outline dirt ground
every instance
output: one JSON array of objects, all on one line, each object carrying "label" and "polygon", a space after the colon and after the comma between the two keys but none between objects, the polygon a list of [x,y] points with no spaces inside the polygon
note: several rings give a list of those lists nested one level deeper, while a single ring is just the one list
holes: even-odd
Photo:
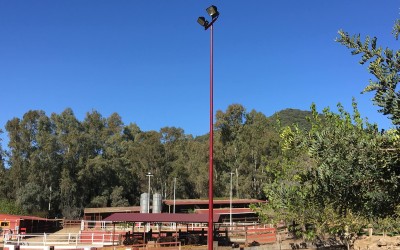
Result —
[{"label": "dirt ground", "polygon": [[363,238],[359,239],[356,240],[354,244],[354,249],[357,250],[380,250],[385,249],[400,250],[400,236],[396,236],[392,237],[388,236],[385,237],[381,236],[373,236],[369,237],[365,236]]}]

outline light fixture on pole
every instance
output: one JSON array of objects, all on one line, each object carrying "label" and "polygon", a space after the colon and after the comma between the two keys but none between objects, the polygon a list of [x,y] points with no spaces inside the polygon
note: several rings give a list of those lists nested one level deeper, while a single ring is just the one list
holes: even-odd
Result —
[{"label": "light fixture on pole", "polygon": [[209,206],[208,227],[208,233],[207,231],[208,239],[208,250],[213,250],[213,236],[214,232],[213,227],[213,26],[214,22],[218,19],[219,13],[216,6],[212,5],[206,9],[207,13],[211,16],[212,19],[210,23],[203,17],[199,17],[197,21],[206,30],[210,28],[210,118],[209,147]]},{"label": "light fixture on pole", "polygon": [[210,15],[213,20],[217,18],[219,15],[219,13],[216,6],[212,5],[206,9],[207,13]]},{"label": "light fixture on pole", "polygon": [[146,175],[148,178],[148,190],[147,205],[147,213],[151,212],[150,211],[150,189],[151,185],[150,187],[150,181],[151,183],[150,178],[154,175],[150,173],[152,172],[148,172]]},{"label": "light fixture on pole", "polygon": [[197,21],[200,25],[204,27],[208,26],[209,23],[208,22],[204,17],[199,17]]},{"label": "light fixture on pole", "polygon": [[197,21],[200,25],[204,27],[205,29],[206,30],[211,27],[212,28],[214,22],[218,19],[219,15],[219,13],[216,6],[212,5],[206,9],[207,13],[211,16],[212,20],[210,23],[204,18],[206,17],[200,16],[202,17],[198,17]]}]

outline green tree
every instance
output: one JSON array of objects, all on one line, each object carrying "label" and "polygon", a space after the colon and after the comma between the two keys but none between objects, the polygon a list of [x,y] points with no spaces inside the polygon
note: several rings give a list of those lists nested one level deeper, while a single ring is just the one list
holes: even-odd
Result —
[{"label": "green tree", "polygon": [[82,196],[79,188],[78,175],[79,170],[82,169],[87,160],[87,153],[85,153],[85,148],[87,144],[87,139],[83,135],[84,130],[82,125],[76,118],[71,108],[68,108],[58,115],[54,113],[51,115],[51,119],[54,123],[55,129],[55,134],[59,148],[58,152],[62,157],[62,161],[60,165],[60,178],[55,191],[59,193],[59,207],[62,214],[67,218],[78,218],[85,205],[84,200],[85,196]]},{"label": "green tree", "polygon": [[15,201],[13,201],[5,199],[0,199],[0,213],[5,214],[9,214],[22,215],[26,214],[26,210],[25,212],[19,205],[17,205]]},{"label": "green tree", "polygon": [[110,194],[111,206],[114,207],[124,207],[129,205],[128,201],[125,197],[124,199],[124,191],[122,186],[117,186],[119,187],[114,187],[112,193]]},{"label": "green tree", "polygon": [[44,199],[42,189],[40,186],[33,182],[29,182],[17,191],[17,198],[16,202],[18,206],[22,207],[23,210],[28,212],[28,214],[33,214],[38,212],[42,210],[41,204],[45,203],[44,202]]},{"label": "green tree", "polygon": [[[133,183],[134,181],[134,175],[130,174],[127,170],[129,167],[129,161],[125,156],[128,149],[128,143],[124,135],[124,125],[121,118],[117,113],[110,114],[112,115],[105,120],[107,125],[105,129],[106,136],[105,137],[105,145],[104,149],[103,156],[107,161],[108,166],[113,172],[113,181],[111,181],[109,185],[113,187],[116,186],[121,187],[119,195],[121,196],[120,199],[126,201],[126,205],[133,203],[133,198],[132,200],[131,195],[135,194],[135,191]],[[111,190],[111,194],[115,191],[113,190],[115,189]],[[111,197],[111,206],[113,202]]]},{"label": "green tree", "polygon": [[268,177],[265,171],[265,166],[278,157],[281,153],[279,145],[279,135],[273,125],[273,122],[263,114],[254,110],[250,111],[252,112],[246,114],[246,121],[240,134],[241,147],[240,158],[241,165],[243,166],[241,175],[243,176],[241,188],[243,192],[247,193],[248,198],[252,198],[265,199],[265,194],[263,190],[263,186]]},{"label": "green tree", "polygon": [[[6,165],[7,155],[5,151],[5,149],[4,151],[1,144],[2,140],[0,137],[0,200],[3,199],[7,199],[7,194],[11,193],[10,183],[9,174],[9,169],[6,168]],[[0,128],[0,135],[4,133],[3,132]]]},{"label": "green tree", "polygon": [[80,157],[81,161],[77,170],[77,177],[76,181],[80,190],[80,195],[82,198],[82,203],[85,204],[89,203],[93,198],[103,194],[105,191],[109,194],[110,182],[114,181],[114,177],[113,172],[103,154],[105,149],[105,133],[106,121],[99,112],[93,110],[93,111],[87,113],[83,122],[81,123],[82,129],[79,136],[83,139],[80,143]]},{"label": "green tree", "polygon": [[[194,137],[185,134],[183,128],[165,127],[158,131],[143,131],[135,124],[124,125],[120,116],[116,113],[106,118],[94,110],[87,113],[83,121],[77,119],[69,107],[59,114],[53,113],[49,118],[42,110],[29,111],[21,118],[14,118],[7,123],[6,127],[10,140],[7,155],[0,148],[0,176],[5,176],[1,180],[0,195],[32,212],[45,213],[51,198],[51,215],[60,214],[67,218],[80,218],[84,207],[91,206],[138,205],[140,193],[147,192],[147,171],[154,175],[151,182],[152,192],[160,192],[166,198],[172,198],[175,177],[177,198],[208,198],[209,135]],[[262,166],[278,166],[279,161],[275,159],[281,155],[278,146],[278,135],[271,124],[271,120],[261,113],[254,111],[247,113],[243,105],[235,104],[228,107],[225,112],[217,111],[214,158],[215,197],[228,197],[230,189],[230,171],[235,172],[234,181],[234,193],[236,197],[247,198],[265,198],[261,184],[275,177]],[[3,165],[5,160],[9,160],[7,168]]]},{"label": "green tree", "polygon": [[130,141],[127,151],[126,156],[130,163],[130,164],[127,170],[135,176],[136,183],[132,183],[131,185],[137,185],[136,190],[138,191],[134,196],[134,203],[139,205],[140,193],[147,192],[148,189],[147,184],[147,180],[146,173],[151,172],[154,176],[151,183],[151,192],[160,192],[165,174],[162,167],[165,165],[164,148],[161,142],[161,134],[156,131],[151,131],[145,132],[139,131],[135,136],[134,141]]},{"label": "green tree", "polygon": [[62,158],[59,154],[59,147],[55,133],[55,128],[50,118],[43,114],[38,118],[38,129],[36,134],[37,148],[32,154],[31,159],[32,173],[28,179],[29,183],[33,183],[41,187],[39,210],[47,211],[48,205],[50,201],[50,194],[53,198],[51,207],[53,212],[54,211],[58,212],[59,207],[58,204],[58,192],[59,194],[58,184],[61,174],[61,170]]},{"label": "green tree", "polygon": [[[216,187],[216,190],[228,190],[227,185],[223,184],[229,183],[227,174],[223,175],[223,173],[235,172],[235,193],[237,198],[245,198],[242,196],[248,192],[243,190],[242,190],[238,183],[244,183],[243,179],[245,176],[248,168],[242,164],[240,155],[243,153],[243,144],[240,137],[246,120],[246,110],[241,104],[231,104],[225,112],[218,110],[216,113],[216,122],[215,127],[217,130],[215,142],[216,142],[216,147],[215,167],[216,171],[215,176],[216,180],[216,184],[221,184],[225,186]],[[227,191],[215,195],[229,194]]]},{"label": "green tree", "polygon": [[173,198],[174,178],[177,178],[176,183],[176,194],[179,194],[179,198],[188,198],[196,193],[193,183],[191,183],[190,175],[190,171],[188,164],[190,157],[188,157],[188,146],[191,140],[193,139],[192,136],[186,136],[183,129],[174,127],[165,127],[160,129],[161,136],[161,141],[165,150],[164,184],[163,193],[165,198]]},{"label": "green tree", "polygon": [[[110,146],[106,152],[111,158],[113,162],[112,165],[117,164],[117,174],[120,181],[120,185],[124,187],[124,192],[126,192],[126,196],[129,201],[131,205],[139,205],[139,200],[140,194],[142,191],[139,182],[138,174],[139,174],[137,167],[139,167],[131,160],[136,158],[134,151],[136,140],[137,135],[141,132],[139,127],[135,124],[131,124],[123,127],[121,137],[121,143],[113,142],[114,146]],[[119,155],[119,157],[111,157],[115,154]],[[116,139],[120,135],[115,135]]]},{"label": "green tree", "polygon": [[[380,112],[389,117],[394,125],[400,128],[400,92],[397,86],[400,80],[400,50],[393,50],[388,48],[384,49],[377,45],[377,37],[372,38],[368,36],[362,42],[360,35],[350,35],[346,32],[339,30],[339,36],[336,41],[350,49],[352,49],[352,55],[362,55],[360,62],[360,64],[369,63],[368,68],[369,72],[376,78],[373,81],[372,78],[366,87],[363,92],[375,92],[373,100],[374,104],[380,107],[379,113]],[[400,20],[396,20],[393,30],[396,39],[398,39],[400,28]]]},{"label": "green tree", "polygon": [[79,206],[79,196],[77,195],[78,191],[77,184],[74,180],[75,178],[71,177],[70,171],[66,168],[62,169],[61,177],[59,186],[60,190],[60,198],[61,202],[60,205],[63,216],[70,219],[77,218],[80,216],[82,207]]},{"label": "green tree", "polygon": [[110,194],[109,194],[108,190],[104,190],[103,193],[93,197],[88,205],[91,207],[108,207],[109,205]]},{"label": "green tree", "polygon": [[[48,198],[48,193],[41,191],[33,187],[45,187],[50,180],[57,180],[57,167],[58,160],[55,154],[56,148],[54,148],[53,132],[50,120],[43,111],[35,110],[31,110],[24,114],[23,119],[14,118],[6,124],[6,128],[9,133],[10,139],[9,145],[11,152],[9,160],[10,168],[9,173],[11,178],[13,190],[9,196],[20,202],[22,206],[30,211],[40,211],[46,207]],[[29,203],[25,202],[28,199]]]},{"label": "green tree", "polygon": [[184,151],[181,152],[182,156],[181,155],[180,160],[184,162],[179,165],[179,167],[174,169],[173,177],[177,177],[177,191],[176,195],[180,198],[208,198],[208,185],[209,177],[208,179],[209,163],[209,145],[208,136],[202,136],[191,140],[190,139],[186,141]]},{"label": "green tree", "polygon": [[306,132],[296,128],[286,127],[282,129],[282,147],[285,153],[280,169],[266,169],[275,175],[275,180],[266,184],[265,191],[269,198],[269,203],[263,211],[267,218],[271,217],[299,223],[304,231],[306,223],[313,223],[320,235],[327,233],[344,233],[344,225],[353,227],[353,231],[359,228],[366,220],[374,218],[384,218],[395,213],[400,200],[396,194],[399,190],[398,180],[399,172],[398,168],[399,158],[398,153],[384,149],[388,146],[392,147],[396,141],[393,137],[378,132],[376,126],[366,123],[361,119],[355,102],[353,102],[353,116],[345,111],[342,106],[338,105],[340,114],[336,114],[327,109],[323,111],[324,119],[316,112],[315,106],[312,107],[311,130]]},{"label": "green tree", "polygon": [[217,183],[224,186],[217,187],[220,196],[229,196],[230,190],[229,181],[230,183],[230,172],[234,173],[234,180],[235,186],[233,194],[239,198],[265,198],[262,186],[267,176],[264,170],[264,165],[279,153],[278,135],[271,122],[265,115],[254,110],[248,113],[242,105],[238,104],[228,106],[226,112],[218,111],[216,115],[217,119],[216,124],[217,133],[215,138],[216,144],[216,159],[215,163]]}]

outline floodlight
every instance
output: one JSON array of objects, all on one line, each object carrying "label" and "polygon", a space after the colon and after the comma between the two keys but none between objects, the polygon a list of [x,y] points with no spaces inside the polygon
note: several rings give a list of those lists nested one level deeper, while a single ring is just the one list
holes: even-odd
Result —
[{"label": "floodlight", "polygon": [[197,21],[201,26],[206,27],[207,27],[208,23],[208,21],[204,19],[206,18],[204,17],[199,17]]},{"label": "floodlight", "polygon": [[207,12],[212,18],[213,19],[217,18],[219,15],[219,13],[216,6],[212,5],[206,9]]}]

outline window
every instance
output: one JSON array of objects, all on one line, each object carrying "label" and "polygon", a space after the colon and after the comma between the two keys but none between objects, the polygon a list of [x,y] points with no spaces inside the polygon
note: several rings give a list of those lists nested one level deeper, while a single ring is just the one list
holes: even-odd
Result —
[{"label": "window", "polygon": [[1,223],[0,221],[0,226],[3,227],[9,227],[10,226],[10,222],[8,221],[2,221]]}]

